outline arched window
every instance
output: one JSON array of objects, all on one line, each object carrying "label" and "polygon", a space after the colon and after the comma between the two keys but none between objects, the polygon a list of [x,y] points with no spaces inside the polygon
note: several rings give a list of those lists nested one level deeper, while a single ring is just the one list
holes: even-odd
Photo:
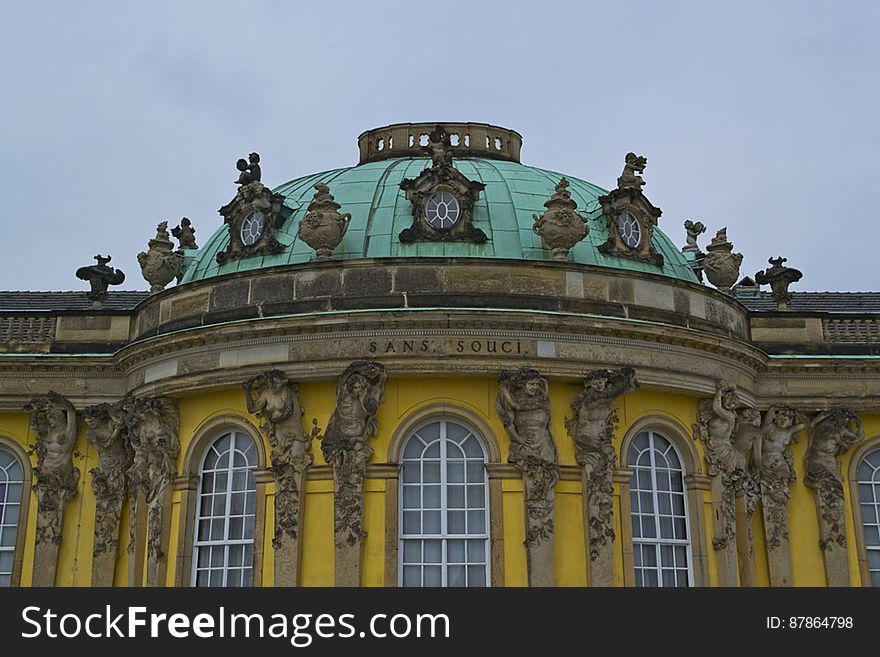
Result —
[{"label": "arched window", "polygon": [[484,587],[489,583],[489,560],[488,480],[486,470],[486,453],[481,440],[467,426],[442,418],[422,426],[410,435],[403,447],[400,505],[399,581],[401,586],[455,586]]},{"label": "arched window", "polygon": [[23,470],[21,464],[14,454],[0,447],[0,587],[7,587],[11,585],[13,571],[14,555],[21,503],[23,480]]},{"label": "arched window", "polygon": [[868,569],[871,585],[875,587],[880,587],[880,448],[873,450],[866,454],[858,465],[857,476],[860,504],[861,516],[863,524]]},{"label": "arched window", "polygon": [[256,485],[253,469],[258,463],[256,447],[252,439],[244,432],[232,431],[221,436],[207,449],[200,472],[199,495],[196,516],[196,532],[193,548],[192,585],[202,587],[231,587],[250,586],[252,582],[255,519]]},{"label": "arched window", "polygon": [[628,467],[633,470],[630,485],[634,569],[636,586],[689,586],[693,584],[686,496],[684,488],[684,473],[680,456],[671,442],[655,431],[643,431],[634,438],[629,448],[627,458]]}]

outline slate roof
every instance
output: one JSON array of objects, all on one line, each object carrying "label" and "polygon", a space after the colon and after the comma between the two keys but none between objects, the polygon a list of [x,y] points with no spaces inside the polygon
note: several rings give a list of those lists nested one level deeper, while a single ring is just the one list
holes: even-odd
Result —
[{"label": "slate roof", "polygon": [[[87,291],[55,291],[51,292],[37,291],[0,291],[0,313],[16,312],[83,311],[92,309],[92,303],[87,297]],[[130,310],[151,294],[146,291],[109,291],[107,299],[103,302],[101,310],[121,311]]]},{"label": "slate roof", "polygon": [[[880,314],[880,292],[792,292],[792,298],[787,312],[843,314]],[[760,312],[769,312],[778,311],[777,303],[773,299],[771,293],[762,291],[759,296],[736,295],[737,299],[751,311]]]}]

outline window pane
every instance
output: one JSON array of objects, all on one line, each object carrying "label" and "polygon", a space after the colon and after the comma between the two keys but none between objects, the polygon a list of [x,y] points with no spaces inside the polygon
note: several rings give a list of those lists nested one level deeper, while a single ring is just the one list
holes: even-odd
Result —
[{"label": "window pane", "polygon": [[431,485],[429,486],[424,486],[423,491],[423,503],[422,501],[423,508],[432,509],[439,509],[441,505],[441,487],[438,485]]},{"label": "window pane", "polygon": [[450,563],[463,563],[465,560],[465,540],[449,540],[447,543],[447,558]]},{"label": "window pane", "polygon": [[485,577],[485,573],[486,571],[485,566],[480,565],[476,566],[467,566],[468,586],[481,587],[486,586]]},{"label": "window pane", "polygon": [[442,541],[438,540],[430,540],[424,542],[424,563],[442,563]]},{"label": "window pane", "polygon": [[482,540],[469,540],[467,543],[467,547],[468,561],[472,563],[485,561],[485,553],[486,543]]},{"label": "window pane", "polygon": [[441,534],[442,529],[441,522],[441,511],[427,511],[423,513],[422,524],[423,522],[422,531],[423,534],[432,534],[434,535]]},{"label": "window pane", "polygon": [[465,565],[450,565],[448,568],[448,578],[447,585],[451,587],[463,587],[466,585],[465,572]]},{"label": "window pane", "polygon": [[404,563],[421,563],[421,541],[408,540],[403,542],[403,557]]},{"label": "window pane", "polygon": [[449,485],[447,489],[447,504],[449,508],[456,508],[460,509],[465,507],[465,490],[464,486],[456,485]]},{"label": "window pane", "polygon": [[418,486],[410,485],[403,485],[403,507],[408,509],[419,508],[421,503],[420,498],[420,490]]},{"label": "window pane", "polygon": [[417,587],[421,586],[421,567],[417,566],[404,566],[403,571],[403,578],[402,585],[409,587]]},{"label": "window pane", "polygon": [[465,515],[463,511],[450,511],[448,514],[448,532],[452,534],[465,534]]},{"label": "window pane", "polygon": [[467,513],[468,533],[473,534],[480,534],[485,533],[485,515],[483,511],[468,511]]},{"label": "window pane", "polygon": [[424,566],[424,586],[429,587],[438,587],[442,586],[442,570],[441,566]]},{"label": "window pane", "polygon": [[480,509],[485,507],[485,485],[470,485],[467,487],[468,507],[472,509],[480,508]]}]

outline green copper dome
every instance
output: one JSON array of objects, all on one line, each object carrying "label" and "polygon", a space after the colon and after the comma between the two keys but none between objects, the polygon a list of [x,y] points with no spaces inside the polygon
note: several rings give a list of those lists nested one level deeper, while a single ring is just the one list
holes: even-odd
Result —
[{"label": "green copper dome", "polygon": [[[190,252],[181,284],[230,273],[310,262],[316,253],[297,237],[298,227],[315,192],[313,185],[318,182],[326,183],[344,213],[351,213],[350,225],[342,243],[333,251],[332,260],[395,257],[462,257],[533,260],[551,260],[551,252],[532,229],[535,214],[540,215],[563,174],[499,159],[478,157],[456,158],[453,165],[466,177],[486,184],[475,206],[474,225],[485,232],[490,240],[484,244],[453,242],[401,243],[397,235],[412,224],[412,206],[399,186],[404,178],[416,178],[432,161],[423,157],[391,157],[350,167],[323,172],[293,180],[274,189],[285,197],[285,204],[292,212],[279,231],[278,241],[286,247],[282,253],[235,260],[219,265],[216,254],[225,249],[229,240],[227,227],[222,225],[198,251]],[[692,282],[698,282],[684,254],[659,230],[654,230],[653,245],[665,262],[662,268],[635,260],[602,254],[597,248],[608,239],[606,221],[596,198],[608,192],[592,184],[566,175],[571,184],[569,189],[581,215],[588,218],[589,234],[571,250],[569,260],[576,263],[659,274]]]}]

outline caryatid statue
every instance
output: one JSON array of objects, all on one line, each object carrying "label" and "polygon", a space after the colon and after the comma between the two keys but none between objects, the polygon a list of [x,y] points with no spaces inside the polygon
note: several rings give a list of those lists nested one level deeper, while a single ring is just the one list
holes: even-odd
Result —
[{"label": "caryatid statue", "polygon": [[762,447],[762,437],[769,429],[769,423],[772,418],[762,421],[761,412],[754,408],[742,407],[738,410],[732,437],[733,455],[732,467],[728,478],[736,496],[736,532],[740,579],[740,586],[754,586],[754,554],[753,515],[761,496],[757,468]]},{"label": "caryatid statue", "polygon": [[368,442],[378,432],[377,411],[383,400],[387,376],[384,366],[373,361],[355,361],[345,370],[337,382],[337,403],[321,441],[321,448],[325,461],[333,467],[334,484],[335,574],[335,586],[360,586],[360,546],[367,533],[363,530],[363,499],[366,464],[373,451]]},{"label": "caryatid statue", "polygon": [[31,412],[30,426],[36,433],[37,466],[33,469],[36,479],[34,486],[38,500],[38,512],[35,542],[36,542],[33,586],[53,586],[57,562],[58,547],[61,542],[64,505],[76,495],[80,472],[73,466],[72,457],[78,430],[76,410],[68,400],[55,392],[50,392],[46,395],[33,399],[24,409]]},{"label": "caryatid statue", "polygon": [[849,409],[837,407],[819,413],[811,422],[809,441],[805,458],[805,472],[804,483],[815,490],[820,528],[820,545],[824,556],[828,586],[850,586],[846,541],[843,479],[839,458],[856,444],[864,439],[865,433],[860,419]]},{"label": "caryatid statue", "polygon": [[613,555],[612,548],[615,537],[613,526],[613,472],[617,462],[616,453],[612,444],[613,432],[617,419],[612,407],[618,397],[639,387],[634,370],[628,367],[616,370],[599,369],[588,373],[584,381],[584,389],[571,405],[575,416],[565,423],[574,440],[577,460],[583,467],[585,525],[590,553],[590,586],[613,586]]},{"label": "caryatid statue", "polygon": [[[131,493],[132,534],[129,547],[130,552],[135,548],[137,541],[135,536],[141,511],[139,501],[143,496],[147,514],[147,586],[159,586],[164,580],[164,569],[167,561],[165,551],[169,535],[171,508],[171,484],[177,473],[177,460],[180,450],[178,430],[179,414],[176,402],[172,399],[160,397],[149,397],[126,402],[124,409],[133,455],[132,464],[127,472]],[[129,559],[139,559],[141,555],[135,555]]]},{"label": "caryatid statue", "polygon": [[708,473],[712,478],[712,493],[714,517],[718,520],[713,526],[713,546],[718,553],[720,582],[724,586],[736,586],[738,570],[736,548],[736,506],[733,473],[736,460],[732,438],[737,419],[737,409],[739,405],[736,385],[720,379],[716,384],[716,392],[712,399],[704,399],[699,402],[698,423],[693,426],[694,438],[702,440]]},{"label": "caryatid statue", "polygon": [[508,461],[518,467],[522,473],[525,488],[526,534],[525,542],[527,549],[530,586],[552,586],[554,582],[553,553],[553,523],[555,487],[559,477],[557,448],[550,429],[550,404],[547,381],[536,370],[523,368],[515,372],[502,371],[499,376],[499,390],[496,402],[496,409],[510,440]]},{"label": "caryatid statue", "polygon": [[305,477],[306,469],[314,462],[310,451],[312,436],[303,429],[302,422],[303,411],[299,401],[297,384],[290,382],[280,370],[274,369],[248,380],[244,384],[248,411],[264,421],[259,428],[267,435],[271,448],[271,465],[276,487],[275,500],[275,535],[273,541],[276,557],[276,586],[294,586],[298,584],[300,549],[298,530],[302,520]]},{"label": "caryatid statue", "polygon": [[90,471],[92,478],[92,487],[96,502],[96,518],[93,551],[92,586],[112,586],[119,539],[119,525],[127,487],[126,473],[131,463],[132,456],[123,409],[123,402],[115,404],[104,403],[86,408],[83,414],[87,425],[86,438],[99,453],[99,464]]},{"label": "caryatid statue", "polygon": [[791,560],[789,547],[788,504],[791,495],[789,487],[796,479],[791,452],[788,445],[797,442],[797,435],[808,426],[800,412],[792,408],[773,406],[765,413],[764,424],[766,429],[761,438],[761,449],[752,453],[759,479],[768,553],[768,562],[772,586],[791,586]]}]

